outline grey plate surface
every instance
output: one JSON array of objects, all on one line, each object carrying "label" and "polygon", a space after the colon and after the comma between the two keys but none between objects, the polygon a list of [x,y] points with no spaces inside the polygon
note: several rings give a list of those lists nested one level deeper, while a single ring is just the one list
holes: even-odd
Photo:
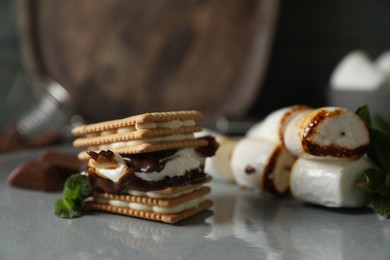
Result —
[{"label": "grey plate surface", "polygon": [[390,259],[390,220],[382,220],[369,209],[349,210],[341,209],[337,210],[303,204],[290,198],[274,198],[247,191],[243,191],[234,185],[214,181],[211,185],[213,190],[208,197],[214,200],[215,204],[211,210],[174,225],[165,224],[122,216],[103,213],[90,213],[78,219],[66,220],[55,217],[52,213],[52,204],[62,193],[47,193],[14,188],[6,185],[6,178],[13,168],[23,161],[36,159],[42,151],[32,151],[0,156],[0,259]]}]

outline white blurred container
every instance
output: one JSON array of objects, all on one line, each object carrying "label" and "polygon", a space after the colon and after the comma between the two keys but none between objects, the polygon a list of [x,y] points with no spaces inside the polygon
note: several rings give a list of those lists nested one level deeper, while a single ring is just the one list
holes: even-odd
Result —
[{"label": "white blurred container", "polygon": [[334,106],[344,107],[352,111],[356,111],[356,109],[364,105],[368,104],[371,113],[379,113],[385,116],[390,116],[390,91],[386,89],[378,89],[374,91],[343,90],[337,90],[329,88],[327,95],[327,101],[329,105]]},{"label": "white blurred container", "polygon": [[379,113],[385,116],[390,116],[390,80],[390,69],[386,70],[387,64],[390,64],[388,60],[390,57],[386,51],[374,61],[364,51],[358,50],[349,53],[337,64],[330,78],[330,84],[327,93],[327,101],[328,105],[335,106],[344,107],[353,111],[362,106],[367,104],[372,113]]}]

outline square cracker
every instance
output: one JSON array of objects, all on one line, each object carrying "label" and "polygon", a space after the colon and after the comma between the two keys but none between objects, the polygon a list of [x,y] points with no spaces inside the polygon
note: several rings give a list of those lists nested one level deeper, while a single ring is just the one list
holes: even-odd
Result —
[{"label": "square cracker", "polygon": [[73,143],[73,147],[77,147],[96,146],[104,144],[108,144],[116,142],[124,142],[132,140],[142,140],[152,138],[168,136],[183,134],[191,134],[202,130],[202,127],[198,126],[191,126],[189,127],[182,127],[174,129],[166,129],[162,128],[137,130],[132,132],[124,133],[119,133],[108,135],[97,136],[91,137],[85,137],[76,139]]},{"label": "square cracker", "polygon": [[181,196],[173,198],[153,198],[145,196],[137,196],[125,194],[121,194],[99,193],[97,192],[93,194],[94,200],[103,199],[111,200],[115,200],[132,203],[137,203],[151,206],[155,206],[167,208],[171,208],[183,203],[189,201],[198,197],[204,196],[211,191],[210,187],[202,187],[189,193],[181,195]]},{"label": "square cracker", "polygon": [[138,123],[144,123],[159,122],[175,120],[195,120],[199,119],[203,117],[203,113],[199,111],[195,110],[184,110],[182,111],[160,112],[145,113],[138,115],[127,117],[127,118],[108,121],[86,125],[79,126],[72,129],[72,134],[77,136],[111,130],[119,128],[132,126]]},{"label": "square cracker", "polygon": [[198,207],[181,212],[173,214],[159,213],[148,211],[143,211],[122,207],[114,206],[102,203],[92,202],[87,202],[87,208],[96,210],[106,212],[124,215],[140,218],[163,222],[167,223],[172,224],[176,223],[184,219],[188,218],[209,208],[214,204],[211,200],[204,200]]},{"label": "square cracker", "polygon": [[208,175],[204,181],[194,184],[188,184],[177,186],[168,187],[162,190],[153,191],[156,192],[168,195],[173,194],[180,192],[186,191],[186,190],[198,187],[206,183],[208,183],[212,180],[212,176]]},{"label": "square cracker", "polygon": [[[151,152],[167,150],[172,149],[177,149],[193,147],[200,147],[205,146],[209,143],[206,139],[202,138],[197,138],[199,139],[194,139],[175,141],[160,142],[150,143],[144,143],[137,145],[129,147],[115,148],[110,148],[111,151],[121,154],[135,154]],[[78,154],[78,158],[82,160],[86,160],[90,158],[86,151],[83,151]]]}]

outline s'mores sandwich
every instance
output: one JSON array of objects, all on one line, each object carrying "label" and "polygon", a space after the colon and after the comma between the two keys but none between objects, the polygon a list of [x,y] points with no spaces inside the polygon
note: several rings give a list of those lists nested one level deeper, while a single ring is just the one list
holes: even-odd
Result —
[{"label": "s'mores sandwich", "polygon": [[210,136],[195,138],[194,133],[203,130],[195,122],[204,115],[199,111],[184,111],[146,113],[122,119],[75,127],[72,132],[77,138],[73,143],[75,147],[85,147],[86,149],[78,154],[79,159],[86,160],[86,175],[92,191],[92,200],[87,202],[87,208],[91,209],[170,223],[174,223],[203,211],[212,206],[212,201],[204,198],[212,189],[204,185],[212,179],[204,171],[205,159],[214,155],[218,147],[218,143]]}]

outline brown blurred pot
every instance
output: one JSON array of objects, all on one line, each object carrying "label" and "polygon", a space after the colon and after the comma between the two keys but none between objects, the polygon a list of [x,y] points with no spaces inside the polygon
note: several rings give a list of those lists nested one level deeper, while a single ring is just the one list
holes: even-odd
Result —
[{"label": "brown blurred pot", "polygon": [[215,118],[220,115],[243,116],[252,105],[260,91],[262,79],[267,66],[277,14],[279,1],[275,0],[201,0],[181,1],[167,0],[149,1],[137,0],[133,1],[91,0],[19,0],[24,55],[26,66],[30,73],[48,75],[60,83],[69,91],[81,114],[88,121],[98,121],[122,117],[144,112],[185,109],[199,109],[204,111],[208,118]]}]

